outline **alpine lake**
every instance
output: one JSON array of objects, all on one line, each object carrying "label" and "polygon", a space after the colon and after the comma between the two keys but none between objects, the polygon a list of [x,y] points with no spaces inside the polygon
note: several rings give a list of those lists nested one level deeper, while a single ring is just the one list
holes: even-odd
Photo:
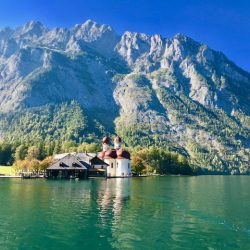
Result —
[{"label": "alpine lake", "polygon": [[199,176],[193,177],[159,176],[153,177],[122,179],[91,179],[80,181],[71,180],[57,181],[41,179],[29,180],[0,178],[0,250],[19,249],[23,250],[36,249],[210,249],[250,249],[250,176]]}]

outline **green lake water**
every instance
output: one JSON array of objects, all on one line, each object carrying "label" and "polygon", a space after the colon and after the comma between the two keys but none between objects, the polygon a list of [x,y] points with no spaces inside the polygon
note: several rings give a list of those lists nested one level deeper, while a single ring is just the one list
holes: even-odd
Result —
[{"label": "green lake water", "polygon": [[42,180],[0,179],[0,250],[13,249],[132,249],[250,249],[250,176],[210,176],[188,177],[168,177],[151,177],[127,179],[92,179],[81,181],[56,181]]}]

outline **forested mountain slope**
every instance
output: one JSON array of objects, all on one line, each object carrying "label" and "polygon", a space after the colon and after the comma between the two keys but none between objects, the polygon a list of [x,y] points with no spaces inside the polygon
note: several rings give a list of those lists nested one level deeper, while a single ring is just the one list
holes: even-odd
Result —
[{"label": "forested mountain slope", "polygon": [[98,140],[105,133],[119,133],[129,146],[142,146],[155,145],[165,147],[186,155],[193,164],[222,171],[235,168],[243,172],[250,171],[249,160],[250,148],[250,74],[239,68],[223,54],[180,34],[168,39],[156,34],[151,36],[146,34],[127,32],[120,36],[109,25],[101,25],[89,20],[70,29],[62,28],[49,29],[39,22],[32,21],[16,29],[6,28],[0,31],[0,136],[2,140],[13,141],[65,140],[84,141]]}]

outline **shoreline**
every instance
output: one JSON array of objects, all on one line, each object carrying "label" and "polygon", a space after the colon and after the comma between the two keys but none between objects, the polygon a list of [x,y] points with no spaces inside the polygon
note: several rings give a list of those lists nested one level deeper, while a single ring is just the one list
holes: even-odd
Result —
[{"label": "shoreline", "polygon": [[[132,176],[127,178],[135,178],[152,177],[167,177],[165,176],[174,177],[190,177],[207,176],[250,176],[246,174],[232,175],[214,174],[204,174],[202,175],[150,175]],[[6,179],[10,178],[17,179],[46,179],[45,177],[27,178],[23,178],[23,176],[1,176],[0,174],[0,179]],[[126,179],[126,177],[116,177],[112,178],[98,177],[89,177],[89,179],[97,178],[98,179],[102,179],[100,178],[107,179],[112,179],[117,178]]]},{"label": "shoreline", "polygon": [[0,178],[22,178],[22,176],[0,176]]}]

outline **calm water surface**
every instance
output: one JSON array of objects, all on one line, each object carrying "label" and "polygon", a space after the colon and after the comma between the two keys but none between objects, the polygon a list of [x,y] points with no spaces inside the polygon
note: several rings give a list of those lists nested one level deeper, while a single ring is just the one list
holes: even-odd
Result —
[{"label": "calm water surface", "polygon": [[92,179],[84,181],[60,181],[5,179],[0,179],[0,249],[33,249],[153,249],[250,249],[250,177],[244,176],[202,176],[198,177],[154,177],[127,179]]}]

